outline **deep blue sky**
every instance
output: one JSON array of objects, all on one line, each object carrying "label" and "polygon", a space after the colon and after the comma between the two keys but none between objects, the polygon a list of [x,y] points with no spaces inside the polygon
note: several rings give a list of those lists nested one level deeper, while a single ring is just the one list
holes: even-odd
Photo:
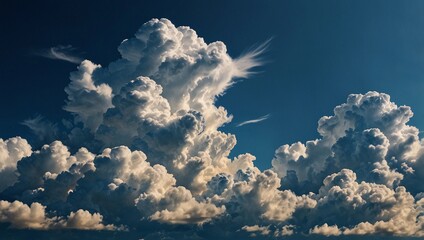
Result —
[{"label": "deep blue sky", "polygon": [[[235,57],[252,46],[273,37],[270,47],[263,57],[267,63],[250,79],[241,81],[217,101],[234,115],[234,121],[222,130],[237,134],[238,144],[232,154],[250,152],[258,157],[257,165],[262,168],[269,167],[275,149],[282,144],[318,138],[316,131],[317,121],[321,116],[331,114],[334,107],[344,101],[349,93],[363,93],[372,90],[388,93],[397,104],[412,106],[415,115],[411,123],[424,130],[424,81],[424,1],[393,1],[389,0],[373,1],[299,1],[256,1],[252,0],[234,1],[119,1],[74,1],[16,1],[0,2],[0,50],[2,54],[0,65],[0,137],[5,138],[17,135],[26,136],[26,129],[19,123],[40,113],[55,122],[68,114],[61,110],[66,96],[63,90],[69,81],[68,74],[76,68],[74,64],[34,56],[31,52],[52,46],[70,44],[77,48],[83,57],[104,65],[118,57],[117,47],[122,40],[132,36],[141,25],[152,18],[168,18],[176,25],[188,25],[208,42],[220,40],[226,44],[230,54]],[[270,113],[271,118],[263,122],[236,128],[234,124]]]}]

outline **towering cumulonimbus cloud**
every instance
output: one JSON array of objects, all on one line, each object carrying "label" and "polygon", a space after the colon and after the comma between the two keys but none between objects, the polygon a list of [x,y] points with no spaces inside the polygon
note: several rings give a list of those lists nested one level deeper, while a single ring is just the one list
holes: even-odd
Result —
[{"label": "towering cumulonimbus cloud", "polygon": [[[133,37],[123,41],[118,48],[121,57],[104,67],[85,59],[70,76],[70,84],[64,89],[68,96],[64,108],[73,117],[56,124],[40,118],[25,123],[44,140],[56,137],[55,141],[45,143],[40,149],[32,149],[27,140],[17,137],[0,141],[0,180],[0,222],[12,228],[47,230],[56,229],[109,230],[145,239],[215,239],[254,238],[284,238],[300,234],[329,236],[364,235],[424,236],[424,186],[420,183],[424,178],[424,147],[417,128],[407,124],[413,114],[409,107],[395,105],[387,94],[372,92],[350,95],[345,103],[335,108],[333,116],[323,117],[318,122],[319,139],[282,146],[276,150],[271,169],[262,171],[255,166],[256,157],[247,153],[230,160],[229,155],[236,143],[235,135],[221,132],[218,128],[232,119],[223,106],[215,106],[215,100],[231,86],[235,78],[248,77],[252,68],[260,64],[258,57],[264,50],[265,45],[236,59],[230,58],[223,42],[207,43],[188,27],[176,27],[167,19],[152,19],[141,27]],[[54,126],[54,132],[47,131],[47,126]]]}]

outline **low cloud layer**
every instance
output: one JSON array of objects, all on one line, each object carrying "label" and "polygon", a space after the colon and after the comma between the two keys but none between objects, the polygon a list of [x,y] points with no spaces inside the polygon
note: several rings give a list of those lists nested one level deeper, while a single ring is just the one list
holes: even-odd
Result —
[{"label": "low cloud layer", "polygon": [[112,225],[103,225],[102,220],[103,216],[98,213],[91,214],[90,212],[82,210],[81,209],[75,212],[71,212],[66,218],[54,216],[50,217],[46,216],[45,207],[39,203],[34,202],[29,206],[19,201],[10,202],[6,201],[0,201],[0,222],[10,223],[11,228],[26,229],[51,230],[52,229],[68,229],[91,230],[122,230]]},{"label": "low cloud layer", "polygon": [[[424,189],[421,183],[424,179],[424,141],[419,138],[419,129],[407,124],[413,113],[409,107],[396,105],[387,94],[375,92],[349,95],[346,102],[336,107],[332,116],[324,116],[318,122],[319,139],[283,145],[276,150],[271,169],[262,171],[255,166],[256,157],[248,153],[230,159],[229,155],[237,141],[233,134],[221,132],[219,128],[233,119],[224,107],[215,105],[215,100],[231,86],[235,78],[248,77],[251,68],[260,64],[256,57],[264,50],[260,48],[235,59],[230,57],[224,43],[216,42],[208,44],[189,27],[176,27],[167,19],[152,19],[141,27],[133,37],[124,40],[117,48],[122,57],[104,67],[85,59],[70,76],[70,83],[65,89],[67,98],[64,109],[70,113],[70,118],[58,123],[52,123],[41,117],[23,122],[45,143],[35,150],[24,138],[16,137],[0,141],[0,221],[4,228],[33,229],[48,231],[56,229],[107,230],[126,234],[127,239],[186,239],[283,238],[301,236],[325,236],[342,237],[347,235],[424,237]],[[266,120],[266,116],[249,122]]]}]

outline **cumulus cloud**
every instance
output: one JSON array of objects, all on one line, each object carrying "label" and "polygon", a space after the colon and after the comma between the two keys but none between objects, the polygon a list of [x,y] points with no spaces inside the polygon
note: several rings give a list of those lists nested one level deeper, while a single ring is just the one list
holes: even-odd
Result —
[{"label": "cumulus cloud", "polygon": [[[149,201],[149,205],[153,203],[153,208],[157,208],[157,206],[162,206],[154,214],[150,216],[150,219],[168,223],[186,224],[195,223],[201,224],[210,220],[218,215],[222,214],[225,210],[225,206],[218,207],[213,204],[201,202],[200,203],[196,201],[188,190],[183,187],[176,187],[168,190],[162,198],[158,199],[148,199],[152,197],[148,195],[144,195],[140,198],[136,200],[139,207],[146,207],[145,206],[144,201]],[[141,211],[145,210],[142,208]]]},{"label": "cumulus cloud", "polygon": [[245,121],[242,122],[236,125],[236,127],[239,127],[244,125],[256,123],[266,120],[270,117],[270,114],[268,114],[263,116],[262,116],[258,118]]},{"label": "cumulus cloud", "polygon": [[22,158],[30,156],[32,153],[32,149],[26,140],[20,137],[15,137],[6,140],[0,139],[0,179],[2,179],[0,182],[0,192],[6,188],[13,184],[17,181],[18,175],[16,174],[17,162],[21,160]]},{"label": "cumulus cloud", "polygon": [[[400,184],[407,184],[404,178],[420,178],[421,173],[412,173],[412,169],[417,169],[423,160],[420,160],[422,145],[418,136],[418,129],[406,124],[413,114],[410,108],[406,106],[398,106],[390,101],[390,97],[386,94],[374,92],[369,92],[364,95],[360,94],[353,94],[348,97],[347,102],[334,109],[334,116],[326,116],[321,118],[318,123],[318,131],[323,138],[300,143],[295,143],[291,145],[283,145],[278,149],[272,162],[274,170],[283,178],[287,178],[289,172],[295,173],[299,185],[309,185],[308,191],[316,191],[325,177],[330,174],[345,168],[353,169],[357,174],[359,179],[383,184],[394,187]],[[416,186],[408,185],[416,194],[419,190],[415,190]],[[291,182],[287,179],[287,183]]]},{"label": "cumulus cloud", "polygon": [[76,52],[76,48],[75,48],[71,45],[56,45],[58,46],[51,47],[47,49],[40,50],[35,52],[36,55],[51,59],[58,60],[66,61],[72,63],[78,64],[82,61],[82,57],[81,59]]},{"label": "cumulus cloud", "polygon": [[113,225],[109,224],[110,225],[104,225],[102,222],[103,216],[98,213],[91,214],[91,213],[85,210],[79,209],[79,210],[75,212],[71,212],[67,218],[67,220],[65,221],[60,222],[60,226],[59,227],[69,228],[70,229],[93,230],[120,230],[125,229],[122,227],[118,228]]},{"label": "cumulus cloud", "polygon": [[335,225],[331,226],[329,226],[326,222],[324,225],[320,226],[315,226],[312,230],[311,228],[310,233],[314,234],[318,234],[328,236],[338,236],[342,234],[341,230]]},{"label": "cumulus cloud", "polygon": [[120,229],[112,225],[106,225],[102,224],[102,216],[97,213],[91,214],[90,212],[79,209],[77,212],[71,212],[67,218],[57,217],[58,216],[48,217],[45,211],[46,207],[36,202],[32,203],[30,206],[19,201],[10,202],[6,201],[0,201],[0,222],[4,222],[10,224],[10,227],[21,229],[37,229],[41,230],[58,229],[69,229],[92,230],[118,230]]},{"label": "cumulus cloud", "polygon": [[53,123],[44,117],[40,115],[37,115],[36,117],[24,120],[22,124],[28,127],[34,134],[39,140],[39,141],[44,143],[54,141],[58,137],[59,131],[57,124]]},{"label": "cumulus cloud", "polygon": [[[228,55],[225,44],[221,42],[206,43],[195,31],[185,26],[177,27],[166,19],[153,19],[146,23],[131,37],[123,41],[118,47],[120,58],[103,66],[85,59],[70,76],[70,83],[65,89],[67,97],[64,109],[71,114],[60,123],[52,123],[40,117],[23,122],[46,144],[33,149],[26,140],[18,137],[0,141],[0,221],[13,228],[30,229],[129,230],[149,239],[167,238],[222,239],[244,238],[250,236],[276,238],[309,234],[330,236],[353,235],[370,235],[423,236],[424,193],[424,140],[419,138],[419,129],[407,124],[413,113],[409,107],[396,105],[387,94],[375,92],[349,95],[346,102],[336,107],[332,116],[324,116],[318,122],[319,139],[283,145],[276,150],[271,169],[261,171],[255,165],[256,156],[246,153],[233,158],[230,154],[237,141],[233,134],[220,131],[220,127],[233,119],[223,106],[217,106],[216,99],[234,84],[234,79],[248,76],[254,67],[260,64],[258,57],[264,50],[266,44],[235,59]],[[243,122],[240,126],[265,120],[267,116]]]},{"label": "cumulus cloud", "polygon": [[7,222],[11,224],[11,227],[20,228],[28,228],[43,229],[48,227],[49,223],[48,219],[46,219],[45,212],[45,207],[38,203],[33,203],[29,206],[19,201],[10,202],[6,201],[0,201],[0,222]]},{"label": "cumulus cloud", "polygon": [[256,236],[256,233],[263,235],[267,235],[270,234],[270,231],[268,226],[262,226],[255,225],[251,226],[245,226],[241,229],[247,232],[252,233],[251,236]]}]

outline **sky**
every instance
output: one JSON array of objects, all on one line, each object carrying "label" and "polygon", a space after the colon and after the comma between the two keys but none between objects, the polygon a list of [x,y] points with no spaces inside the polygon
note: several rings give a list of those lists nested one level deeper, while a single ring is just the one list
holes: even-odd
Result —
[{"label": "sky", "polygon": [[[424,236],[424,188],[424,148],[420,129],[424,129],[424,82],[424,1],[332,1],[218,1],[95,1],[15,1],[0,3],[0,24],[3,36],[0,40],[0,81],[0,180],[0,227],[10,238],[36,234],[45,238],[83,236],[94,231],[93,237],[103,238],[113,232],[112,238],[157,239],[211,239],[219,228],[222,238],[290,238],[325,239],[326,235],[343,239],[386,238],[401,239]],[[103,198],[112,198],[110,205],[104,202]]]}]

